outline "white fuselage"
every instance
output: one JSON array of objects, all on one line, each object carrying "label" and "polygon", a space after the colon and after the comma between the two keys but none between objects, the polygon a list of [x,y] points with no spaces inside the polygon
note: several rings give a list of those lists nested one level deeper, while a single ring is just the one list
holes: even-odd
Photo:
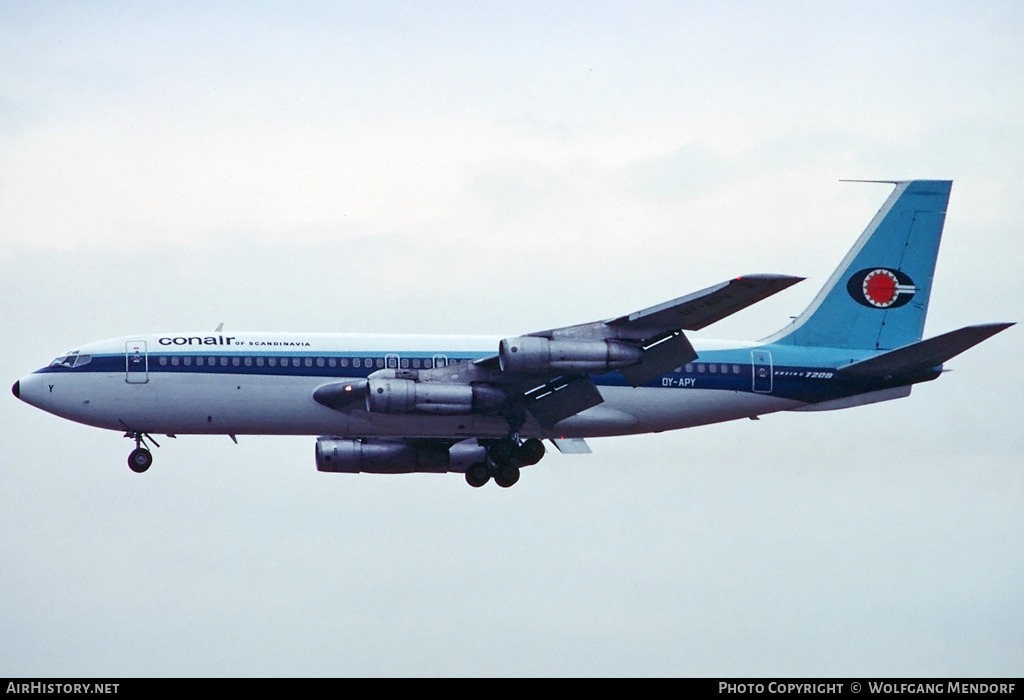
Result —
[{"label": "white fuselage", "polygon": [[[102,428],[158,434],[231,434],[328,435],[342,437],[500,437],[510,430],[506,418],[486,415],[373,414],[359,407],[341,412],[315,402],[312,392],[324,385],[363,377],[382,368],[440,368],[448,363],[494,355],[499,337],[243,333],[197,333],[193,334],[132,336],[80,346],[71,367],[52,365],[20,379],[20,399],[63,418]],[[531,418],[519,431],[526,437],[589,437],[663,431],[753,416],[798,407],[803,402],[749,389],[751,344],[707,342],[696,347],[703,357],[716,356],[724,378],[731,367],[747,390],[731,391],[721,386],[703,386],[699,380],[667,377],[652,386],[634,388],[613,380],[596,382],[605,402],[558,423],[554,430],[545,430]]]}]

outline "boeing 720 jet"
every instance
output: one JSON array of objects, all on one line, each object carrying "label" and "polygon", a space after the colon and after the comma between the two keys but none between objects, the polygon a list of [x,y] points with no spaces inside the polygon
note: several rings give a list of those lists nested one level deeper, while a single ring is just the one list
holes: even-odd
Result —
[{"label": "boeing 720 jet", "polygon": [[901,181],[807,309],[780,331],[758,342],[691,340],[689,335],[799,282],[803,278],[769,274],[746,275],[658,305],[603,320],[507,337],[195,332],[135,335],[78,346],[12,385],[16,398],[68,420],[122,432],[136,444],[127,461],[133,472],[145,472],[152,464],[152,435],[221,434],[314,435],[318,471],[368,473],[457,472],[476,488],[493,479],[502,488],[516,484],[522,468],[538,463],[545,453],[544,439],[565,453],[590,452],[586,438],[666,431],[787,411],[833,410],[907,397],[914,384],[939,378],[946,361],[1013,324],[997,323],[970,326],[921,340],[951,186],[948,180]]}]

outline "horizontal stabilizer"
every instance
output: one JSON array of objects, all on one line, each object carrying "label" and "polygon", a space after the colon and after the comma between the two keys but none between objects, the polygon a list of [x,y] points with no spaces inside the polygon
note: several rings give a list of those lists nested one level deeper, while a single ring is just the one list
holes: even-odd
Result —
[{"label": "horizontal stabilizer", "polygon": [[627,327],[631,329],[672,330],[699,330],[791,286],[805,279],[801,277],[770,274],[754,274],[736,278],[682,297],[617,318],[607,321],[608,326]]},{"label": "horizontal stabilizer", "polygon": [[914,343],[869,359],[859,361],[838,369],[841,373],[858,377],[885,377],[912,373],[932,368],[940,365],[970,348],[1013,325],[1013,323],[994,323],[966,327],[925,340]]}]

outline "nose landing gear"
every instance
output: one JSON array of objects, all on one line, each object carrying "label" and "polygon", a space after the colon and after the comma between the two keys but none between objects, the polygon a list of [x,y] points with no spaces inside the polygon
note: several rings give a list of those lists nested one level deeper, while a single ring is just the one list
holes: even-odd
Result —
[{"label": "nose landing gear", "polygon": [[136,473],[144,473],[151,465],[153,460],[152,453],[146,448],[140,447],[131,451],[127,461],[130,469]]},{"label": "nose landing gear", "polygon": [[136,446],[130,453],[127,462],[130,469],[136,473],[142,473],[149,469],[153,461],[153,457],[151,452],[146,443],[147,439],[156,447],[160,445],[149,435],[145,433],[137,431],[127,431],[124,436],[135,440]]}]

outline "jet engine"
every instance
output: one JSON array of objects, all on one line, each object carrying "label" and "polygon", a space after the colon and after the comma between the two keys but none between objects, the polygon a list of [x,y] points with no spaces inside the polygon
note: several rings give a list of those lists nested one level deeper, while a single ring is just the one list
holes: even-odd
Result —
[{"label": "jet engine", "polygon": [[506,372],[525,374],[570,373],[582,373],[599,372],[622,368],[640,362],[643,352],[640,348],[614,340],[584,341],[558,341],[540,337],[527,336],[503,339],[499,345],[499,358],[501,369]]},{"label": "jet engine", "polygon": [[426,383],[406,379],[376,378],[371,377],[368,381],[366,403],[367,410],[372,412],[394,414],[415,413],[441,415],[454,415],[474,413],[486,413],[496,411],[506,399],[505,393],[495,387],[478,384],[460,384]]},{"label": "jet engine", "polygon": [[415,444],[395,441],[322,437],[317,440],[315,450],[317,470],[322,472],[391,474],[421,472],[441,473],[450,471],[465,472],[469,465],[486,460],[486,450],[472,439],[448,448],[442,444],[431,443]]}]

